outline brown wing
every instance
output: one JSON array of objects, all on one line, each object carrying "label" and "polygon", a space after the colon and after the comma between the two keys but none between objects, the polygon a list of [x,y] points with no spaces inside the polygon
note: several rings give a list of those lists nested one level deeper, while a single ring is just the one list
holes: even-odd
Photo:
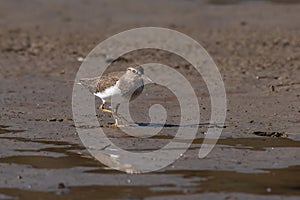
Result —
[{"label": "brown wing", "polygon": [[107,88],[114,85],[124,73],[125,72],[111,72],[100,77],[88,78],[86,78],[80,79],[80,83],[92,93],[102,92],[103,91]]},{"label": "brown wing", "polygon": [[124,73],[125,72],[113,72],[106,74],[101,77],[99,78],[101,79],[98,79],[96,90],[95,92],[101,92],[105,90],[105,89],[110,87],[114,85],[115,85],[115,84],[120,78]]}]

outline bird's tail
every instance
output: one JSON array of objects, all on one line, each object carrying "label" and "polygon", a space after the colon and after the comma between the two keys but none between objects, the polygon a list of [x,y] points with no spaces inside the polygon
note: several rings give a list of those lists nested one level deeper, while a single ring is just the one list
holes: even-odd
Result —
[{"label": "bird's tail", "polygon": [[95,78],[83,78],[79,80],[79,83],[76,83],[83,86],[88,89],[91,93],[95,93],[96,91],[96,90],[98,83],[99,78],[97,77]]}]

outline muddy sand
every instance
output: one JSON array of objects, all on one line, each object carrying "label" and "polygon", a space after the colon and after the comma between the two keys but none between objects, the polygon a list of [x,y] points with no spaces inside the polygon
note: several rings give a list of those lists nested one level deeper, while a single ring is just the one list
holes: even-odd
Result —
[{"label": "muddy sand", "polygon": [[[58,1],[12,1],[0,1],[0,143],[0,199],[199,199],[299,199],[300,193],[300,39],[300,5],[295,1],[226,1],[133,1]],[[155,26],[173,29],[186,34],[198,41],[209,53],[217,64],[225,84],[227,97],[227,117],[221,138],[211,153],[203,159],[197,158],[210,117],[210,98],[204,82],[200,81],[190,65],[177,57],[153,50],[129,53],[111,65],[109,70],[114,71],[123,69],[130,63],[145,63],[155,61],[165,63],[184,74],[193,85],[200,102],[201,120],[197,136],[190,148],[179,160],[162,170],[146,174],[128,174],[108,168],[89,155],[76,132],[72,115],[72,92],[74,79],[84,57],[99,43],[110,36],[129,29],[144,26]],[[111,127],[113,120],[111,116],[97,112],[99,122],[105,132],[113,142],[121,147],[136,151],[148,150],[161,148],[172,140],[178,127],[174,126],[166,126],[159,135],[145,139],[134,138],[124,134],[119,129]],[[168,123],[175,126],[178,122],[178,104],[171,93],[160,87],[154,87],[134,100],[135,120],[147,121],[149,105],[162,102],[168,113]]]}]

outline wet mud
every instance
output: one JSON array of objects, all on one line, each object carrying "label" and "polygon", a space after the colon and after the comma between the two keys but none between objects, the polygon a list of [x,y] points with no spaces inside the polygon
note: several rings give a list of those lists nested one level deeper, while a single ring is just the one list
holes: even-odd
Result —
[{"label": "wet mud", "polygon": [[[114,1],[73,1],[73,3],[57,1],[40,1],[22,2],[12,1],[0,1],[0,199],[203,199],[299,199],[300,184],[300,142],[300,49],[299,3],[295,1],[268,0],[264,1],[217,1],[155,1],[147,4],[143,1]],[[210,96],[204,81],[195,72],[192,66],[183,59],[157,50],[134,51],[114,60],[107,55],[107,62],[111,64],[107,72],[125,69],[131,63],[161,62],[167,64],[185,76],[193,86],[200,103],[200,124],[194,124],[199,130],[190,148],[175,162],[166,168],[147,174],[128,174],[111,169],[92,157],[79,138],[72,117],[72,89],[77,71],[86,55],[100,42],[112,35],[128,29],[143,26],[156,26],[170,28],[185,33],[199,42],[208,52],[217,64],[225,85],[227,97],[227,116],[225,124],[211,124],[210,119]],[[162,129],[159,134],[145,139],[130,137],[117,128],[112,128],[113,118],[97,110],[99,125],[113,143],[128,151],[143,152],[157,150],[172,141],[187,143],[187,141],[174,138],[180,125],[178,103],[170,92],[161,87],[149,87],[132,104],[133,120],[142,127],[150,126]],[[221,127],[224,131],[212,152],[202,160],[197,157],[208,127]],[[148,108],[157,103],[164,105],[168,115],[167,124],[149,124]],[[95,109],[101,103],[96,99]]]}]

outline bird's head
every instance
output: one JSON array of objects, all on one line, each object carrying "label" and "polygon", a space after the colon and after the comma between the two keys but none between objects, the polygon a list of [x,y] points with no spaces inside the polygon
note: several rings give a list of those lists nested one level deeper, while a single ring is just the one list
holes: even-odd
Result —
[{"label": "bird's head", "polygon": [[145,75],[144,74],[144,70],[141,66],[137,65],[133,66],[127,68],[127,72],[126,73],[132,76],[137,76],[143,79],[144,81],[152,83],[153,82],[150,78]]},{"label": "bird's head", "polygon": [[133,75],[142,76],[144,73],[144,69],[140,66],[135,66],[131,67],[128,67],[127,69],[127,73],[131,75]]}]

